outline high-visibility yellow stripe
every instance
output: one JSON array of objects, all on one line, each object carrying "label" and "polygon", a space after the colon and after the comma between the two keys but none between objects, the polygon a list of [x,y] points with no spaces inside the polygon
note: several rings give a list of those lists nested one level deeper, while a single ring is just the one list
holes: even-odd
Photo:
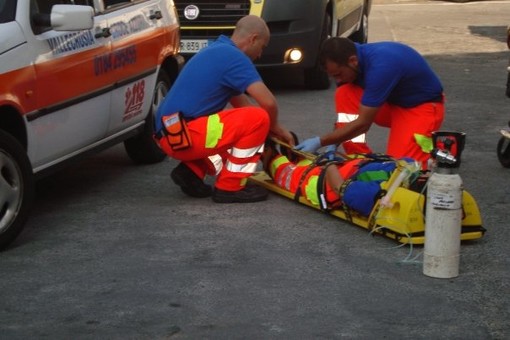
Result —
[{"label": "high-visibility yellow stripe", "polygon": [[207,126],[207,130],[205,146],[207,148],[213,148],[217,146],[218,142],[222,138],[223,128],[224,124],[220,122],[220,118],[218,114],[214,114],[209,116],[208,117]]},{"label": "high-visibility yellow stripe", "polygon": [[308,159],[302,159],[304,160],[300,160],[296,165],[300,167],[301,166],[308,166],[313,163],[312,162],[312,161]]},{"label": "high-visibility yellow stripe", "polygon": [[319,205],[319,199],[317,189],[318,177],[320,176],[315,175],[311,175],[313,176],[310,176],[307,183],[305,187],[306,197],[313,205]]},{"label": "high-visibility yellow stripe", "polygon": [[422,151],[426,153],[430,153],[432,151],[433,147],[433,143],[432,138],[419,134],[414,134],[415,142],[416,140],[417,144],[421,147]]},{"label": "high-visibility yellow stripe", "polygon": [[271,174],[270,174],[272,178],[274,178],[277,168],[283,164],[289,162],[288,158],[285,156],[281,155],[276,158],[271,162],[271,166],[270,170]]}]

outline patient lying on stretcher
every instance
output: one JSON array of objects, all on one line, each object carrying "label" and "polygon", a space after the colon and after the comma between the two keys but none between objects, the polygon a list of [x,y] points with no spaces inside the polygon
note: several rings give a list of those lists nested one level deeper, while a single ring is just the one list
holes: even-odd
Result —
[{"label": "patient lying on stretcher", "polygon": [[408,158],[396,160],[384,155],[359,155],[359,158],[346,159],[336,158],[332,160],[318,158],[314,160],[297,157],[286,152],[279,152],[273,144],[268,144],[263,157],[264,169],[277,185],[296,195],[296,198],[303,197],[315,206],[319,206],[324,210],[338,209],[343,205],[363,216],[369,216],[377,200],[385,195],[386,191],[381,189],[381,183],[389,180],[395,169],[403,164],[415,164],[415,160]]}]

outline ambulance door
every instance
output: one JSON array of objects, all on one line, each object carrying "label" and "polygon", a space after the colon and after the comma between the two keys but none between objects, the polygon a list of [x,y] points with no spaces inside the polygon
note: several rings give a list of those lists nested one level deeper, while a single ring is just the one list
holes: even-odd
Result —
[{"label": "ambulance door", "polygon": [[[160,4],[165,2],[158,0],[123,2],[105,0],[105,13],[112,40],[112,72],[115,77],[114,90],[112,94],[111,108],[112,114],[108,129],[108,134],[113,135],[125,130],[134,128],[143,124],[151,105],[153,92],[159,67],[159,59],[167,41],[162,23]],[[110,6],[110,2],[116,3]]]},{"label": "ambulance door", "polygon": [[[33,35],[27,38],[36,76],[35,94],[37,109],[27,114],[28,135],[30,148],[29,154],[35,173],[70,157],[75,153],[83,150],[104,138],[109,119],[110,101],[110,88],[113,81],[112,75],[100,72],[98,65],[98,57],[107,54],[110,48],[108,40],[99,38],[94,33],[107,25],[102,15],[95,15],[93,29],[78,31],[55,31],[49,27],[43,28],[32,23]],[[63,3],[58,0],[31,0],[31,18],[34,18],[33,11],[49,14],[53,5]]]}]

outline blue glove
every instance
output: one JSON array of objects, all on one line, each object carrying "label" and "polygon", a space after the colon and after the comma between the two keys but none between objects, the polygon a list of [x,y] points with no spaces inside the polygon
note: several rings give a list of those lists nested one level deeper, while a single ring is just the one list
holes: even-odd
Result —
[{"label": "blue glove", "polygon": [[321,147],[320,137],[319,138],[318,136],[307,139],[301,143],[296,146],[295,145],[295,150],[297,150],[305,152],[313,153],[318,149]]},{"label": "blue glove", "polygon": [[335,159],[335,155],[337,150],[337,146],[336,144],[333,144],[326,146],[325,151],[324,153],[326,157],[330,160],[334,160]]}]

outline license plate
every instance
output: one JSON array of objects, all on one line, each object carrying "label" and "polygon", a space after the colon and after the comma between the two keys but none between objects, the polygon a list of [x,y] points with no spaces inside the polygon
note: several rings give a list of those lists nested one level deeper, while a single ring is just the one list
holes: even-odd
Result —
[{"label": "license plate", "polygon": [[203,48],[208,46],[209,42],[209,40],[203,39],[194,40],[182,39],[180,43],[180,52],[183,53],[196,53]]}]

